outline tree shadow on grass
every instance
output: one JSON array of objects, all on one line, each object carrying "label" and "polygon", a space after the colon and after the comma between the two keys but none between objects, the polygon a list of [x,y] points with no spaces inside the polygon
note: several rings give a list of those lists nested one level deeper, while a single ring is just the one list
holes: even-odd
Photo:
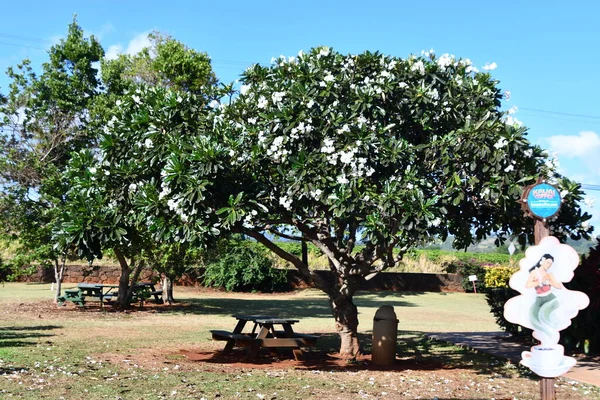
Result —
[{"label": "tree shadow on grass", "polygon": [[61,326],[51,325],[41,325],[39,326],[4,327],[0,327],[0,348],[21,347],[37,345],[37,342],[32,340],[26,340],[29,339],[35,339],[55,336],[51,333],[41,333],[45,331],[50,331],[61,328]]},{"label": "tree shadow on grass", "polygon": [[295,361],[291,351],[280,351],[276,353],[263,349],[259,352],[258,356],[251,360],[246,359],[247,349],[241,348],[235,348],[230,354],[225,354],[221,351],[205,352],[181,351],[183,355],[191,361],[211,363],[241,367],[287,368],[319,370],[353,370],[398,371],[409,370],[422,371],[449,370],[461,369],[472,370],[479,374],[488,374],[502,371],[504,365],[503,361],[494,357],[426,338],[422,332],[412,331],[399,331],[398,341],[395,362],[391,365],[376,365],[371,362],[372,338],[370,334],[359,334],[359,339],[362,345],[363,354],[352,360],[343,359],[338,354],[340,342],[339,336],[335,333],[324,333],[319,335],[317,346],[304,354],[301,360]]},{"label": "tree shadow on grass", "polygon": [[[178,303],[172,306],[156,308],[156,312],[162,313],[177,312],[205,315],[259,314],[293,318],[332,318],[331,309],[327,298],[297,298],[283,299],[266,297],[262,298],[243,298],[244,294],[240,294],[239,298],[224,297],[180,299]],[[396,307],[416,307],[414,303],[403,299],[400,293],[388,292],[384,293],[368,293],[368,295],[356,295],[353,302],[359,307],[378,307],[384,304]]]}]

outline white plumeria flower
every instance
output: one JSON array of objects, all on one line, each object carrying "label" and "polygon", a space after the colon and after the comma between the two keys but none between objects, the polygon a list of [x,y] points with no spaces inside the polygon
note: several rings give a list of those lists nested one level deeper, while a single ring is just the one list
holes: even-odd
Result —
[{"label": "white plumeria flower", "polygon": [[311,100],[307,103],[307,107],[309,108],[312,108],[315,103],[313,100]]},{"label": "white plumeria flower", "polygon": [[342,162],[344,164],[349,164],[353,162],[354,154],[355,154],[357,150],[356,149],[352,149],[352,150],[345,152],[344,151],[340,152],[340,162]]},{"label": "white plumeria flower", "polygon": [[135,183],[131,183],[128,188],[130,192],[131,191],[135,191],[137,189],[137,185]]},{"label": "white plumeria flower", "polygon": [[588,221],[583,221],[585,222],[582,222],[581,226],[585,229],[586,229],[590,226]]},{"label": "white plumeria flower", "polygon": [[476,73],[480,72],[479,71],[477,68],[471,65],[470,65],[465,68],[465,73],[470,74],[471,72]]},{"label": "white plumeria flower", "polygon": [[339,175],[338,177],[337,175],[336,181],[340,184],[347,184],[349,182],[345,175]]},{"label": "white plumeria flower", "polygon": [[251,118],[248,118],[248,123],[252,125],[255,125],[257,122],[257,118],[255,117]]},{"label": "white plumeria flower", "polygon": [[330,51],[328,47],[322,47],[319,52],[318,54],[318,58],[322,57],[321,56],[325,57],[329,55]]},{"label": "white plumeria flower", "polygon": [[213,100],[209,103],[209,107],[210,107],[214,109],[219,108],[220,104],[217,100]]},{"label": "white plumeria flower", "polygon": [[503,94],[504,99],[508,101],[509,99],[510,101],[511,96],[511,92],[509,90],[505,90]]},{"label": "white plumeria flower", "polygon": [[434,100],[439,100],[439,94],[437,90],[438,89],[433,89],[428,92],[429,97]]},{"label": "white plumeria flower", "polygon": [[435,55],[435,53],[434,49],[431,49],[427,51],[426,50],[422,50],[421,53],[423,56],[428,57]]},{"label": "white plumeria flower", "polygon": [[240,94],[245,95],[250,89],[250,85],[241,85],[240,90]]},{"label": "white plumeria flower", "polygon": [[508,114],[511,115],[515,114],[518,110],[518,107],[515,105],[513,106],[508,110]]},{"label": "white plumeria flower", "polygon": [[91,174],[95,174],[97,170],[95,167],[91,167],[90,169],[89,167],[89,171]]},{"label": "white plumeria flower", "polygon": [[133,95],[132,98],[135,103],[140,104],[141,104],[141,98],[139,96],[135,95]]},{"label": "white plumeria flower", "polygon": [[504,172],[508,173],[509,172],[513,170],[514,170],[514,166],[512,165],[507,166],[504,170]]},{"label": "white plumeria flower", "polygon": [[409,87],[409,85],[405,82],[401,82],[400,81],[399,86],[401,89],[405,89]]},{"label": "white plumeria flower", "polygon": [[495,148],[498,149],[505,147],[508,143],[508,141],[504,138],[500,138],[494,145]]},{"label": "white plumeria flower", "polygon": [[507,116],[505,119],[505,121],[506,125],[513,126],[517,125],[516,126],[520,127],[523,125],[521,121],[516,118],[511,116]]},{"label": "white plumeria flower", "polygon": [[419,72],[421,75],[425,74],[425,70],[424,63],[420,60],[419,60],[411,66],[411,71]]},{"label": "white plumeria flower", "polygon": [[321,194],[322,194],[322,190],[318,189],[315,190],[310,192],[311,196],[312,197],[316,199],[320,198]]},{"label": "white plumeria flower", "polygon": [[285,209],[290,210],[291,208],[291,206],[292,200],[286,196],[284,196],[279,199],[279,204],[283,206]]},{"label": "white plumeria flower", "polygon": [[322,79],[326,82],[333,82],[335,79],[333,75],[329,72],[327,72],[327,75]]},{"label": "white plumeria flower", "polygon": [[320,152],[330,154],[334,152],[335,150],[334,143],[335,142],[331,139],[328,138],[323,141],[323,145]]},{"label": "white plumeria flower", "polygon": [[453,57],[446,53],[436,60],[439,67],[443,70],[445,70],[445,69],[453,64]]},{"label": "white plumeria flower", "polygon": [[149,138],[147,138],[144,142],[144,146],[148,149],[152,148],[153,146],[153,141]]},{"label": "white plumeria flower", "polygon": [[483,68],[486,71],[491,71],[496,69],[497,68],[497,64],[494,62],[486,64]]},{"label": "white plumeria flower", "polygon": [[285,95],[285,93],[283,92],[274,92],[272,95],[272,99],[274,104],[277,104],[281,103]]},{"label": "white plumeria flower", "polygon": [[258,100],[258,105],[257,103],[258,108],[259,108],[263,109],[267,107],[268,103],[268,101],[264,96],[260,96]]},{"label": "white plumeria flower", "polygon": [[527,149],[529,150],[525,150],[523,154],[524,154],[524,156],[528,158],[532,157],[533,153],[533,149]]}]

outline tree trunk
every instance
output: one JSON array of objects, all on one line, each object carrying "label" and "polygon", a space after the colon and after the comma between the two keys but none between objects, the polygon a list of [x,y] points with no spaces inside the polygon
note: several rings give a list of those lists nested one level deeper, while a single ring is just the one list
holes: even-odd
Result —
[{"label": "tree trunk", "polygon": [[116,308],[123,309],[127,308],[129,305],[129,300],[127,296],[129,289],[129,278],[131,270],[127,261],[123,255],[120,250],[115,248],[114,251],[115,255],[117,258],[121,267],[121,275],[119,280],[119,284],[118,295],[115,305]]},{"label": "tree trunk", "polygon": [[[134,289],[137,283],[142,270],[144,266],[144,262],[140,262],[135,266],[132,278],[127,291],[127,298],[129,302],[130,303],[131,303],[133,296]],[[133,261],[132,264],[133,266]]]},{"label": "tree trunk", "polygon": [[58,258],[54,260],[54,272],[56,285],[54,303],[58,303],[58,299],[61,295],[62,287],[62,282],[64,274],[66,259],[63,257],[59,266]]},{"label": "tree trunk", "polygon": [[340,355],[345,358],[352,359],[361,354],[361,349],[358,334],[358,311],[356,306],[353,302],[353,296],[358,287],[359,281],[358,277],[353,276],[347,278],[339,277],[339,283],[334,290],[325,290],[329,297],[329,301],[335,321],[336,329],[341,338]]},{"label": "tree trunk", "polygon": [[173,281],[174,281],[173,277],[167,276],[165,273],[163,280],[161,284],[163,293],[163,302],[168,304],[171,305],[174,303],[173,290]]},{"label": "tree trunk", "polygon": [[352,297],[345,297],[339,296],[335,299],[330,299],[330,303],[332,308],[332,312],[335,319],[336,330],[340,336],[341,341],[340,350],[340,355],[347,358],[354,358],[361,353],[360,345],[357,331],[358,327],[358,316],[357,307],[353,304]]}]

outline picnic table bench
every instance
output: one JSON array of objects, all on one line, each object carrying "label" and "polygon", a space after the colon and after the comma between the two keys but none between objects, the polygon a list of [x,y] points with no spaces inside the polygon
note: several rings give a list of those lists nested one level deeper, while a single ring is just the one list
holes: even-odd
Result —
[{"label": "picnic table bench", "polygon": [[[261,348],[267,348],[273,351],[279,348],[287,348],[292,349],[295,359],[300,360],[303,354],[302,347],[315,347],[318,337],[314,335],[297,333],[293,331],[292,325],[300,320],[294,319],[280,318],[262,315],[234,315],[238,322],[234,330],[231,332],[223,330],[211,330],[213,340],[217,340],[228,341],[223,351],[226,355],[236,346],[249,348],[245,358],[250,361],[257,355]],[[244,333],[243,330],[247,322],[254,322],[252,332]],[[280,325],[284,330],[278,330],[274,327]]]},{"label": "picnic table bench", "polygon": [[[59,304],[64,305],[68,300],[81,307],[90,301],[99,301],[101,306],[117,297],[119,285],[111,284],[87,283],[78,283],[77,288],[64,290],[64,295],[58,298]],[[149,297],[153,297],[157,303],[162,302],[162,290],[156,290],[154,284],[150,282],[140,282],[135,285],[134,291],[133,302],[140,301],[140,304],[143,305],[143,301]]]}]

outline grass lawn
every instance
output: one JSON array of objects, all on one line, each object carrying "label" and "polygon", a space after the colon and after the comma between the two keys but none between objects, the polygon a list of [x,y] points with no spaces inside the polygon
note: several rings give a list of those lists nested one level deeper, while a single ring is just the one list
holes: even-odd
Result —
[{"label": "grass lawn", "polygon": [[[313,290],[282,294],[231,294],[196,288],[176,288],[177,306],[152,305],[129,312],[115,312],[92,306],[82,310],[72,305],[58,308],[51,303],[52,293],[48,284],[8,283],[0,287],[0,398],[47,399],[175,399],[183,398],[210,399],[318,399],[489,398],[539,398],[539,382],[525,369],[488,356],[423,338],[422,332],[479,331],[497,331],[497,327],[482,295],[458,293],[360,293],[355,300],[359,310],[361,340],[366,353],[370,353],[370,338],[374,313],[383,304],[393,305],[400,321],[397,364],[389,368],[376,368],[370,364],[368,355],[353,364],[342,363],[334,357],[339,343],[325,295]],[[307,362],[296,362],[287,352],[275,357],[264,353],[253,363],[243,363],[241,350],[227,359],[216,357],[225,343],[211,340],[210,329],[233,330],[235,313],[260,313],[300,319],[295,331],[321,335],[317,348],[307,355]],[[563,399],[600,398],[598,389],[558,378],[557,397]]]}]

